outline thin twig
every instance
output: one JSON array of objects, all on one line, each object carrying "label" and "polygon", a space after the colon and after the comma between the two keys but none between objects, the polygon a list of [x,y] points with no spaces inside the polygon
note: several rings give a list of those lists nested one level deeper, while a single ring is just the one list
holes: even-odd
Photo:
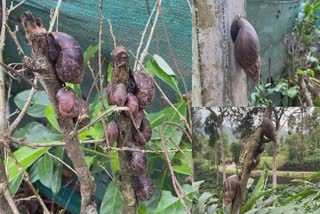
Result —
[{"label": "thin twig", "polygon": [[14,214],[20,214],[20,213],[10,192],[8,189],[8,187],[4,192],[3,196],[5,197],[8,203]]},{"label": "thin twig", "polygon": [[112,25],[110,19],[108,19],[109,28],[110,30],[111,36],[113,40],[114,48],[116,48],[117,47],[116,42],[116,37],[114,35]]},{"label": "thin twig", "polygon": [[18,4],[14,6],[11,4],[11,6],[9,10],[8,11],[8,15],[12,12],[17,8],[26,2],[26,0],[24,0],[18,3]]},{"label": "thin twig", "polygon": [[15,202],[18,203],[21,201],[29,201],[33,199],[36,199],[36,196],[34,195],[31,196],[23,198],[15,199]]},{"label": "thin twig", "polygon": [[88,129],[92,126],[97,122],[101,120],[108,114],[112,112],[125,111],[129,111],[129,108],[127,107],[122,107],[112,106],[112,107],[102,113],[98,116],[92,121],[87,125],[77,131],[78,134],[83,132],[84,131]]},{"label": "thin twig", "polygon": [[27,78],[22,74],[9,66],[1,62],[0,63],[0,67],[1,67],[5,68],[9,73],[9,71],[13,73],[14,74],[15,74],[20,77],[29,84],[33,87],[37,89],[38,87],[32,83],[32,81]]},{"label": "thin twig", "polygon": [[[150,23],[151,23],[152,17],[155,10],[157,6],[157,2],[155,2],[153,9],[149,16],[149,18],[146,25],[141,37],[140,41],[137,51],[136,55],[138,59],[139,58],[140,50],[142,47],[144,40],[144,38]],[[137,68],[137,60],[135,60],[134,66],[133,70],[135,71]]]},{"label": "thin twig", "polygon": [[[20,145],[25,146],[32,148],[45,147],[64,146],[67,144],[64,142],[59,141],[47,143],[33,143],[26,140],[22,138],[17,138],[9,136],[6,136],[9,142],[10,141],[17,143]],[[164,153],[163,151],[159,150],[144,150],[136,149],[125,147],[120,148],[114,147],[107,148],[116,151],[131,151],[142,152],[159,154]],[[106,140],[104,139],[99,139],[95,140],[88,140],[80,141],[80,144],[100,144],[106,142]],[[192,152],[192,149],[179,149],[181,150],[175,149],[173,149],[167,152],[171,153],[175,153],[180,151],[187,152]]]},{"label": "thin twig", "polygon": [[[32,88],[30,92],[29,96],[22,109],[19,115],[18,116],[10,126],[9,129],[9,136],[19,124],[24,116],[31,103],[33,97],[37,90],[38,89]],[[35,79],[33,84],[36,85],[37,85],[37,79]]]},{"label": "thin twig", "polygon": [[161,142],[163,146],[163,150],[167,161],[168,166],[171,176],[172,182],[175,192],[184,208],[188,214],[192,214],[191,213],[188,207],[182,197],[177,187],[174,171],[172,166],[171,163],[169,155],[166,144],[166,142],[163,135],[163,128],[164,124],[161,124],[159,132],[160,132]]},{"label": "thin twig", "polygon": [[[162,12],[162,8],[160,6],[160,15],[162,22],[163,27],[166,38],[166,39],[168,45],[168,49],[171,57],[175,65],[177,71],[183,84],[186,95],[188,94],[188,90],[183,73],[180,68],[176,60],[176,58],[172,48],[171,45],[170,38],[167,29]],[[192,127],[191,107],[191,103],[187,100],[188,113],[189,117],[189,122]]]},{"label": "thin twig", "polygon": [[51,19],[50,25],[48,31],[48,32],[52,32],[52,30],[54,26],[56,20],[59,12],[62,0],[58,0],[54,15],[53,16],[52,21]]},{"label": "thin twig", "polygon": [[114,178],[108,171],[101,162],[98,162],[98,164],[105,172],[111,180],[114,180]]},{"label": "thin twig", "polygon": [[137,61],[140,66],[137,66],[137,70],[140,70],[142,66],[141,66],[139,62],[143,63],[144,59],[148,52],[149,47],[152,40],[153,34],[155,30],[158,18],[159,18],[161,4],[162,0],[160,0],[158,2],[158,6],[157,11],[156,13],[154,22],[150,31],[150,33],[145,47],[143,51],[140,56],[139,60],[139,61]]},{"label": "thin twig", "polygon": [[47,154],[51,157],[57,160],[64,165],[69,169],[76,175],[77,175],[76,171],[70,166],[58,157],[54,155],[47,151],[46,154]]},{"label": "thin twig", "polygon": [[19,29],[18,25],[15,25],[15,31],[11,31],[10,27],[6,24],[6,27],[9,33],[9,34],[14,42],[17,48],[19,54],[22,58],[26,55],[25,54],[21,46],[19,41],[18,40],[16,35],[19,30]]},{"label": "thin twig", "polygon": [[[59,141],[47,143],[36,143],[30,142],[22,138],[17,138],[9,136],[6,136],[9,142],[10,141],[17,143],[21,145],[26,146],[31,148],[46,147],[63,146],[67,144],[64,142]],[[99,139],[97,140],[88,140],[80,141],[80,144],[99,144],[105,142],[105,139]]]}]

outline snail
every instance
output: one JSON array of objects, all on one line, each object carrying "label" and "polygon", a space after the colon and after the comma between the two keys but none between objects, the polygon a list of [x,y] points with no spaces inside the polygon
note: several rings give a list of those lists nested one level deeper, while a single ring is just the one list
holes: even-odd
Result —
[{"label": "snail", "polygon": [[149,200],[152,196],[154,192],[154,186],[151,178],[147,176],[138,176],[137,178],[138,184],[138,188],[136,190],[136,194],[140,200],[144,201]]},{"label": "snail", "polygon": [[145,145],[151,138],[152,134],[152,128],[149,121],[145,118],[143,118],[141,125],[139,129],[139,133],[136,129],[133,129],[133,133],[132,138],[134,142],[136,142],[141,145]]},{"label": "snail", "polygon": [[276,138],[275,128],[273,123],[271,119],[267,117],[264,117],[263,121],[262,122],[263,133],[264,135],[265,136],[272,141],[276,142],[277,141]]},{"label": "snail", "polygon": [[76,84],[81,82],[83,78],[84,74],[83,63],[83,54],[80,46],[78,42],[71,36],[65,33],[61,32],[51,32],[47,34],[48,49],[48,53],[49,59],[54,66],[58,77],[61,81],[66,82],[72,83]]},{"label": "snail", "polygon": [[118,139],[119,133],[119,132],[116,122],[112,120],[112,121],[107,124],[106,128],[106,132],[109,145],[110,146],[112,146],[117,139]]},{"label": "snail", "polygon": [[86,103],[78,97],[71,87],[63,87],[57,92],[56,97],[58,101],[58,104],[59,112],[63,118],[71,118],[77,120],[79,119],[79,124],[82,125],[87,122],[87,121],[89,117],[89,110]]},{"label": "snail", "polygon": [[127,95],[127,96],[125,104],[129,109],[133,116],[134,116],[138,113],[139,109],[138,98],[137,100],[136,96],[129,92]]},{"label": "snail", "polygon": [[224,202],[225,206],[232,202],[234,199],[238,191],[240,191],[240,186],[239,177],[236,175],[230,175],[224,182],[224,188],[223,186],[224,194]]},{"label": "snail", "polygon": [[122,83],[115,85],[114,85],[111,83],[110,82],[107,86],[106,90],[107,94],[107,98],[109,105],[125,106],[124,105],[127,99],[127,91],[125,85]]},{"label": "snail", "polygon": [[[128,167],[132,175],[137,176],[139,176],[146,175],[147,169],[147,155],[145,151],[132,151],[128,152],[129,161],[128,163]],[[142,146],[132,142],[128,142],[127,145],[128,149],[129,148],[140,150],[144,150]]]},{"label": "snail", "polygon": [[139,129],[142,124],[142,122],[144,118],[144,114],[143,109],[139,109],[138,113],[135,115],[134,116],[134,121],[137,128]]},{"label": "snail", "polygon": [[136,85],[135,91],[135,95],[137,98],[139,102],[139,106],[142,108],[144,108],[148,106],[152,101],[155,95],[155,85],[153,79],[147,74],[140,72],[137,71],[133,73],[133,77]]},{"label": "snail", "polygon": [[237,16],[234,20],[231,26],[231,37],[235,44],[235,48],[234,48],[236,60],[244,71],[246,72],[247,76],[253,80],[257,85],[260,80],[260,70],[261,66],[260,51],[260,45],[258,36],[253,26],[244,18]]}]

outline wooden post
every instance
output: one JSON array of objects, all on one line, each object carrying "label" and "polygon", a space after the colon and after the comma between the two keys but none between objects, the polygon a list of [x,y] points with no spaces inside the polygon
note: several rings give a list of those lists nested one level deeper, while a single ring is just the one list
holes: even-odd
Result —
[{"label": "wooden post", "polygon": [[234,52],[234,44],[231,38],[230,29],[232,22],[236,15],[245,16],[245,0],[230,1],[220,0],[194,0],[193,25],[193,102],[193,106],[199,107],[204,106],[248,106],[248,83],[246,74],[239,66],[235,59]]}]

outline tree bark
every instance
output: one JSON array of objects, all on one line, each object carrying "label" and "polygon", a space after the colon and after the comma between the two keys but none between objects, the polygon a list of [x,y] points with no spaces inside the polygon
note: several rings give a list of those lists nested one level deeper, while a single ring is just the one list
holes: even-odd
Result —
[{"label": "tree bark", "polygon": [[21,18],[23,27],[25,31],[26,37],[32,53],[32,58],[25,58],[24,61],[26,67],[33,71],[35,75],[40,81],[46,91],[54,109],[60,125],[61,131],[63,133],[66,144],[66,150],[68,156],[72,162],[78,178],[79,179],[81,195],[81,214],[93,214],[97,213],[96,204],[93,198],[94,197],[95,187],[94,179],[89,170],[86,164],[83,153],[80,146],[78,137],[76,133],[74,133],[75,125],[72,119],[62,117],[58,109],[58,102],[56,98],[56,94],[61,87],[60,81],[57,78],[55,70],[48,57],[47,30],[44,28],[40,19],[34,17],[30,12],[25,12]]},{"label": "tree bark", "polygon": [[[255,153],[262,142],[261,141],[263,133],[263,129],[261,125],[256,129],[254,134],[250,136],[249,141],[245,147],[245,149],[243,159],[243,164],[242,168],[241,173],[239,176],[240,182],[240,187],[241,191],[237,191],[235,198],[232,204],[232,209],[231,214],[239,214],[245,197],[247,183],[251,173],[252,169],[252,161],[253,163]],[[264,113],[264,117],[267,117],[271,119],[272,112],[272,108],[267,108]]]},{"label": "tree bark", "polygon": [[220,147],[221,151],[221,156],[222,166],[223,182],[222,182],[223,184],[226,178],[226,169],[225,158],[225,154],[224,149],[225,151],[224,144],[224,136],[222,126],[219,127],[220,131],[221,143]]},{"label": "tree bark", "polygon": [[206,106],[248,106],[248,80],[246,74],[240,67],[236,61],[234,54],[234,44],[231,38],[230,29],[232,22],[236,15],[245,16],[245,0],[230,1],[220,0],[194,0],[193,25],[193,77],[193,106],[199,107]]},{"label": "tree bark", "polygon": [[[0,65],[0,214],[1,213],[5,214],[9,214],[13,213],[12,209],[11,209],[9,204],[4,195],[6,190],[7,192],[8,190],[8,179],[6,173],[5,167],[3,162],[4,160],[4,149],[2,144],[1,143],[3,141],[5,141],[4,136],[7,130],[7,115],[6,106],[5,89],[4,72],[2,67]],[[1,31],[0,54],[0,62],[3,62],[3,52],[5,44],[5,25],[1,21],[0,24]],[[6,17],[6,1],[2,1],[1,3],[0,1],[1,7],[0,6],[1,11],[0,14],[2,16],[1,19],[5,23]]]},{"label": "tree bark", "polygon": [[[129,171],[127,164],[129,160],[128,161],[128,156],[126,151],[118,151],[119,156],[120,170],[121,181],[120,184],[120,188],[122,196],[122,214],[133,214],[137,213],[137,202],[134,191],[132,187],[132,176]],[[119,45],[112,53],[112,84],[114,85],[122,83],[128,88],[128,82],[130,73],[129,60],[127,52],[125,48]],[[117,140],[117,147],[119,148],[126,147],[127,142],[132,142],[132,136],[131,132],[132,126],[131,118],[124,112],[115,112],[115,120],[117,124],[119,131],[119,136]]]}]

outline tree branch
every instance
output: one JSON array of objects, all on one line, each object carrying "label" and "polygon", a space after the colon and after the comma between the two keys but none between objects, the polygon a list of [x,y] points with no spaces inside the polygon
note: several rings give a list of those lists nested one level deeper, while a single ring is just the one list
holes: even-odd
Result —
[{"label": "tree branch", "polygon": [[46,91],[54,109],[60,125],[61,132],[63,133],[66,144],[66,150],[68,155],[72,162],[78,177],[80,183],[81,195],[81,214],[93,213],[97,213],[96,204],[93,198],[95,190],[95,186],[94,179],[87,167],[82,150],[81,150],[78,137],[72,133],[73,133],[75,125],[72,119],[62,117],[59,112],[58,107],[58,103],[55,95],[62,86],[61,86],[54,69],[48,58],[47,30],[43,27],[42,22],[39,18],[35,18],[30,12],[27,12],[22,15],[22,24],[25,31],[27,41],[31,49],[33,58],[27,58],[24,60],[26,67],[30,68],[34,71],[42,71],[40,72],[33,72],[38,78]]}]

